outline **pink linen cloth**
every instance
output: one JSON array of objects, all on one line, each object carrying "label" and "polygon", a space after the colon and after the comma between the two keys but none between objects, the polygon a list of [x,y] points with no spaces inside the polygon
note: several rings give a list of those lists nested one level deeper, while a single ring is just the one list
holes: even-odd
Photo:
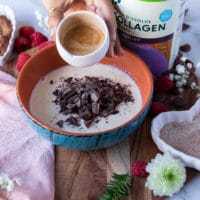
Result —
[{"label": "pink linen cloth", "polygon": [[0,200],[6,199],[13,200],[54,200],[54,151],[53,146],[50,142],[43,138],[34,131],[27,121],[21,109],[17,100],[16,93],[16,80],[10,75],[0,71],[0,175],[4,173],[9,175],[11,179],[16,178],[20,178],[22,181],[22,185],[17,185],[12,192],[7,192],[7,198],[5,198],[5,191],[0,190]]}]

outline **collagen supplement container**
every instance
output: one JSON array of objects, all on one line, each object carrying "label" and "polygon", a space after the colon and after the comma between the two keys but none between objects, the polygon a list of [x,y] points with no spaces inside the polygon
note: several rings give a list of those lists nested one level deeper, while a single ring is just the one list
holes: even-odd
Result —
[{"label": "collagen supplement container", "polygon": [[141,57],[146,63],[149,67],[153,74],[153,75],[158,76],[160,75],[168,69],[172,67],[179,50],[180,39],[182,30],[182,27],[185,11],[186,0],[130,0],[132,1],[124,0],[112,0],[113,5],[115,9],[115,15],[117,20],[120,39],[122,44],[130,48]]}]

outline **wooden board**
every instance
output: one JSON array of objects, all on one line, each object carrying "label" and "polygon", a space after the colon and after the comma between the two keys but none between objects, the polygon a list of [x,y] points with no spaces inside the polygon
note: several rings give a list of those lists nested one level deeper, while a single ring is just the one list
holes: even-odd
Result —
[{"label": "wooden board", "polygon": [[[55,200],[96,200],[100,194],[104,191],[107,183],[111,178],[113,172],[120,173],[125,173],[130,172],[131,166],[136,160],[142,160],[148,162],[155,157],[155,156],[159,151],[153,142],[151,136],[150,127],[151,129],[151,118],[147,117],[143,124],[126,140],[110,148],[104,150],[85,152],[69,150],[61,147],[55,147]],[[150,190],[145,188],[145,178],[139,178],[136,177],[132,178],[131,191],[128,200],[163,200],[164,198],[155,197]],[[194,90],[189,90],[183,95],[187,102],[187,108],[193,105],[196,100],[196,94]],[[17,73],[15,69],[16,58],[15,58],[3,67],[3,70],[17,77]],[[198,173],[197,171],[187,168],[187,182]]]}]

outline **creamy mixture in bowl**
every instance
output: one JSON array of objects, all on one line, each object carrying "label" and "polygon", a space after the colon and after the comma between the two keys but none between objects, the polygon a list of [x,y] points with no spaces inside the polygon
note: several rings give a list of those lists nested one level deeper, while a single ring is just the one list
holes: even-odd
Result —
[{"label": "creamy mixture in bowl", "polygon": [[[91,67],[78,68],[70,66],[71,65],[64,66],[52,71],[43,77],[36,85],[32,92],[30,100],[30,110],[32,114],[40,120],[52,127],[63,130],[69,132],[78,132],[89,133],[108,130],[119,126],[123,124],[135,116],[141,110],[142,104],[142,99],[141,94],[139,88],[133,79],[129,75],[122,71],[110,65],[100,64],[96,64]],[[134,101],[127,102],[123,102],[117,106],[118,113],[109,115],[105,117],[97,117],[97,120],[93,121],[89,127],[85,126],[83,119],[80,122],[80,126],[75,126],[72,124],[67,123],[63,123],[62,127],[58,125],[58,121],[66,121],[67,116],[61,113],[59,105],[55,104],[56,97],[54,94],[57,88],[61,86],[63,81],[63,76],[65,80],[70,77],[77,78],[82,78],[87,76],[92,77],[101,77],[110,79],[117,83],[124,85],[129,89],[133,97]],[[72,115],[76,117],[76,114],[72,114]]]}]

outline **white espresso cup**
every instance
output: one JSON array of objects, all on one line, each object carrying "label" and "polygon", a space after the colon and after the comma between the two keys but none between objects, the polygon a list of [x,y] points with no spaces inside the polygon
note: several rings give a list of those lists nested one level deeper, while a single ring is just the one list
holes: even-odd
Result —
[{"label": "white espresso cup", "polygon": [[104,57],[108,50],[110,41],[109,36],[109,32],[106,24],[102,18],[93,12],[81,10],[82,11],[76,11],[69,14],[65,16],[58,26],[56,34],[56,46],[59,54],[65,61],[71,65],[78,67],[90,66],[98,62]]}]

